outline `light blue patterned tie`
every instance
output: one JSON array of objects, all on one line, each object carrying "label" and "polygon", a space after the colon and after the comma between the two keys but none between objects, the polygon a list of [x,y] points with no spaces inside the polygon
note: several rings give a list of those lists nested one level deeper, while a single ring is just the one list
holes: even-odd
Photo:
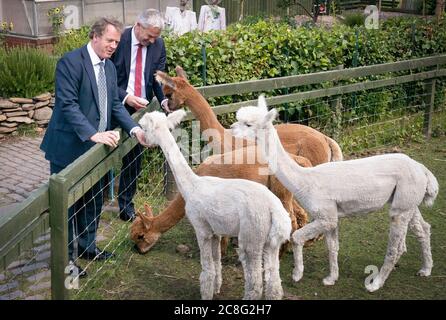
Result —
[{"label": "light blue patterned tie", "polygon": [[104,67],[104,63],[103,61],[99,62],[98,86],[99,103],[100,119],[98,130],[98,132],[102,132],[106,130],[107,124],[107,89],[105,72]]}]

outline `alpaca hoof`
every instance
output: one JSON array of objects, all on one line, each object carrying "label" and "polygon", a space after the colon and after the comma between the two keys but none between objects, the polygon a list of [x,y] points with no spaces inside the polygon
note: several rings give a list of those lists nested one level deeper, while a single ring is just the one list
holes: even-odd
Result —
[{"label": "alpaca hoof", "polygon": [[303,272],[299,271],[293,271],[293,273],[292,277],[293,281],[297,282],[300,281],[303,276]]},{"label": "alpaca hoof", "polygon": [[367,290],[367,291],[372,292],[373,292],[377,291],[380,287],[379,283],[375,282],[372,282],[372,283],[365,286]]},{"label": "alpaca hoof", "polygon": [[431,269],[423,268],[421,269],[417,272],[417,275],[423,277],[427,277],[431,275]]},{"label": "alpaca hoof", "polygon": [[323,279],[323,284],[326,286],[331,286],[335,284],[336,281],[337,280],[331,277],[327,277]]}]

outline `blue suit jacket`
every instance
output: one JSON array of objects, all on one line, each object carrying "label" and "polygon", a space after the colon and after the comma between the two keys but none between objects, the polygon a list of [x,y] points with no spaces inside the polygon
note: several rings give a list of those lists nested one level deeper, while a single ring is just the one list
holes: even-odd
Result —
[{"label": "blue suit jacket", "polygon": [[[40,147],[45,153],[45,158],[58,166],[65,167],[91,148],[95,143],[89,140],[97,131],[100,120],[97,83],[92,63],[86,46],[64,55],[57,63],[55,80],[56,94],[55,105],[51,119]],[[105,67],[107,86],[107,130],[110,130],[112,121],[118,124],[128,133],[137,125],[123,106],[118,96],[115,67],[111,61],[106,60]]]},{"label": "blue suit jacket", "polygon": [[[164,71],[165,69],[166,57],[166,52],[163,39],[158,37],[155,42],[147,47],[144,74],[146,94],[147,100],[151,101],[154,93],[160,103],[165,99],[161,86],[155,79],[154,75],[157,70]],[[119,44],[111,59],[115,65],[117,72],[117,81],[119,89],[119,97],[122,101],[127,94],[127,89],[130,71],[131,57],[131,52],[132,28],[127,28],[123,33]],[[127,110],[132,114],[136,109],[128,107]]]}]

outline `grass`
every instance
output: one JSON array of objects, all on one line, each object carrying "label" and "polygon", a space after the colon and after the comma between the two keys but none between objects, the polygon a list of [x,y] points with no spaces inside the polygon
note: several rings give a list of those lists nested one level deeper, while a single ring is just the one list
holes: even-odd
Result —
[{"label": "grass", "polygon": [[[433,208],[421,207],[422,214],[432,227],[432,250],[434,265],[431,277],[422,278],[415,275],[421,266],[420,248],[413,234],[408,233],[407,243],[408,252],[404,254],[382,289],[372,294],[368,293],[364,287],[364,280],[369,275],[364,272],[365,267],[370,265],[381,267],[386,249],[389,224],[386,210],[349,220],[345,219],[340,221],[340,243],[339,260],[340,276],[338,282],[332,287],[323,287],[322,280],[328,273],[328,259],[324,240],[304,249],[305,270],[303,279],[297,284],[292,281],[291,276],[293,265],[291,252],[285,254],[281,261],[281,276],[285,293],[284,299],[446,299],[446,195],[442,188],[446,183],[446,137],[443,135],[431,139],[427,144],[414,142],[400,147],[403,151],[427,166],[436,176],[440,184],[440,192]],[[199,284],[200,265],[198,248],[193,230],[187,219],[183,219],[179,224],[164,234],[147,255],[140,255],[132,248],[133,244],[128,238],[129,224],[123,223],[110,213],[106,213],[101,220],[100,232],[107,238],[102,245],[111,242],[108,249],[113,248],[117,257],[112,263],[93,262],[88,267],[89,275],[85,280],[81,280],[81,290],[71,292],[74,299],[150,299],[160,300],[183,299],[200,299]],[[243,295],[244,280],[241,266],[234,248],[230,247],[228,255],[223,258],[223,284],[219,295],[214,299],[240,299]],[[184,255],[175,251],[178,244],[186,244],[192,249]]]}]

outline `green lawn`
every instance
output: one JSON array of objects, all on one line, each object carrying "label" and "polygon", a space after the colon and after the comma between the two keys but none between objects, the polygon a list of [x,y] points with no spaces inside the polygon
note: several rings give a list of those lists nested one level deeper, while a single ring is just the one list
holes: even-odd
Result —
[{"label": "green lawn", "polygon": [[[304,249],[304,259],[305,270],[303,279],[298,283],[293,282],[291,276],[293,265],[291,252],[285,254],[281,261],[281,274],[285,295],[284,299],[446,299],[446,194],[442,188],[446,183],[446,136],[431,139],[428,143],[415,143],[401,147],[402,151],[426,165],[436,176],[440,184],[440,192],[433,208],[420,207],[425,220],[431,224],[431,240],[434,265],[431,277],[422,278],[415,275],[421,266],[420,248],[413,234],[408,233],[407,242],[407,252],[403,255],[394,271],[390,275],[383,288],[374,293],[368,293],[364,287],[364,280],[369,275],[364,272],[365,267],[369,265],[381,266],[386,251],[389,222],[386,210],[365,216],[347,220],[340,220],[340,239],[339,262],[340,276],[338,282],[332,287],[323,287],[322,280],[328,273],[328,259],[324,240]],[[115,249],[117,257],[112,263],[93,262],[88,266],[89,276],[81,281],[81,290],[72,291],[72,299],[200,299],[199,282],[200,266],[198,249],[193,230],[186,219],[163,235],[155,247],[146,255],[139,255],[132,248],[133,244],[128,238],[128,225],[115,218],[116,214],[106,213],[102,220],[101,230],[106,239],[104,243],[111,242],[109,248]],[[229,253],[223,260],[223,282],[221,293],[214,299],[241,299],[243,295],[243,273],[235,251],[231,246]],[[185,244],[191,247],[191,252],[184,254],[176,253],[176,247],[180,244]]]}]

